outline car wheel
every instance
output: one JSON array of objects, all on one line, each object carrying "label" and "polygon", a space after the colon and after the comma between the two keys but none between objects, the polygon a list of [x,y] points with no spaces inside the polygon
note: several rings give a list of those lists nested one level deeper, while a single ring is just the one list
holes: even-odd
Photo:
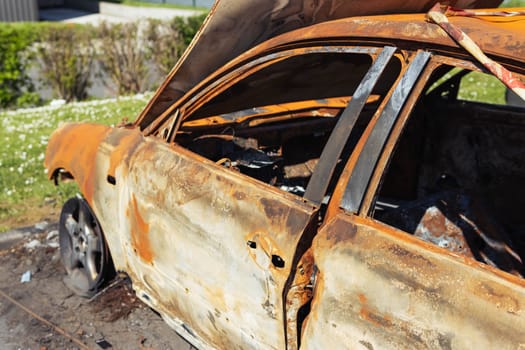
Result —
[{"label": "car wheel", "polygon": [[98,221],[88,205],[83,199],[74,197],[68,200],[64,205],[60,216],[59,229],[60,251],[62,261],[68,275],[64,278],[65,284],[77,294],[86,297],[92,297],[108,280],[114,276],[114,270],[108,248],[104,238],[102,230]]}]

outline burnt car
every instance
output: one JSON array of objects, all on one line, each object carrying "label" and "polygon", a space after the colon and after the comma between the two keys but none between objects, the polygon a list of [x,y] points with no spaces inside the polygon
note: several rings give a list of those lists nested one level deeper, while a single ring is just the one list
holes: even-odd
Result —
[{"label": "burnt car", "polygon": [[[311,349],[363,348],[460,349],[486,348],[520,349],[525,347],[525,286],[523,260],[525,253],[525,147],[525,110],[519,106],[481,102],[462,94],[464,84],[478,76],[492,77],[487,68],[435,23],[429,22],[424,13],[363,16],[349,2],[336,7],[335,2],[297,3],[218,1],[195,40],[134,123],[117,127],[88,124],[65,124],[50,137],[45,163],[51,180],[75,179],[83,195],[65,203],[60,220],[61,253],[68,275],[65,281],[80,294],[93,295],[115,270],[128,274],[138,297],[161,314],[167,323],[198,348]],[[525,16],[516,10],[510,17],[496,9],[466,16],[450,16],[450,23],[470,36],[484,54],[513,73],[514,82],[525,81]],[[432,4],[407,3],[403,11],[427,11]],[[503,97],[507,88],[502,83],[499,89]]]}]

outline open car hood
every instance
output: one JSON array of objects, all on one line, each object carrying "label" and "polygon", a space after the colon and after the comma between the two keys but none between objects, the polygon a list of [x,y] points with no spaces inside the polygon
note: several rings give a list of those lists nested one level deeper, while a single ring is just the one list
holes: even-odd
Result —
[{"label": "open car hood", "polygon": [[[351,16],[376,15],[398,13],[415,13],[428,11],[439,0],[266,0],[216,0],[202,26],[183,55],[158,89],[135,123],[142,129],[146,127],[189,90],[212,72],[243,52],[266,40],[279,34],[318,23]],[[440,3],[462,8],[476,8],[497,7],[503,0],[449,0]]]}]

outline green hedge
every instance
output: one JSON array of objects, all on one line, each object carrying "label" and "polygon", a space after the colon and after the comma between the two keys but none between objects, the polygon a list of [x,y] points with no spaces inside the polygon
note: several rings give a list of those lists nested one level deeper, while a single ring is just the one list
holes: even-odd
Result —
[{"label": "green hedge", "polygon": [[39,25],[32,23],[18,23],[12,24],[3,22],[0,26],[0,107],[4,107],[23,105],[24,101],[31,100],[33,88],[27,74],[28,65],[32,58],[30,53],[27,49],[37,38],[39,31]]},{"label": "green hedge", "polygon": [[[68,101],[88,98],[86,91],[92,82],[89,80],[92,69],[102,69],[94,76],[100,76],[102,71],[117,87],[119,95],[139,92],[146,88],[145,84],[132,83],[134,79],[145,80],[150,69],[166,73],[176,62],[202,24],[205,15],[186,18],[175,18],[170,21],[149,20],[148,26],[139,26],[135,23],[115,25],[109,30],[111,26],[107,24],[95,27],[88,25],[43,22],[39,23],[0,23],[0,109],[38,105],[41,101],[28,74],[30,67],[38,70],[43,83],[52,88],[55,98],[61,98]],[[147,43],[140,38],[151,38]],[[158,67],[146,66],[151,62]]]}]

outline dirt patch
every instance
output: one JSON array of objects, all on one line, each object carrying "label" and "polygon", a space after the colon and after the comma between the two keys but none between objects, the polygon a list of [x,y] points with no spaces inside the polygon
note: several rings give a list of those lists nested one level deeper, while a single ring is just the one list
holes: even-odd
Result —
[{"label": "dirt patch", "polygon": [[93,306],[92,312],[99,315],[101,319],[107,322],[114,322],[122,318],[127,318],[133,311],[133,310],[142,306],[142,304],[139,299],[135,296],[131,286],[131,282],[127,278],[117,277],[115,281],[111,284],[98,295],[91,299],[96,301]]},{"label": "dirt patch", "polygon": [[23,203],[19,203],[15,204],[11,203],[0,203],[0,232],[9,230],[10,229],[18,227],[29,226],[37,222],[46,221],[53,222],[57,221],[60,214],[61,207],[55,201],[51,201],[48,203],[40,205],[36,200],[28,200]]},{"label": "dirt patch", "polygon": [[[139,349],[143,350],[170,349],[194,349],[163,322],[161,317],[137,299],[132,289],[130,281],[124,278],[117,279],[106,289],[91,299],[81,298],[72,293],[62,281],[66,271],[62,267],[57,243],[56,225],[50,225],[48,230],[28,236],[11,247],[0,249],[0,348],[5,350],[24,349],[48,350],[55,349]],[[22,283],[21,278],[24,273],[31,276],[30,281]]]}]

